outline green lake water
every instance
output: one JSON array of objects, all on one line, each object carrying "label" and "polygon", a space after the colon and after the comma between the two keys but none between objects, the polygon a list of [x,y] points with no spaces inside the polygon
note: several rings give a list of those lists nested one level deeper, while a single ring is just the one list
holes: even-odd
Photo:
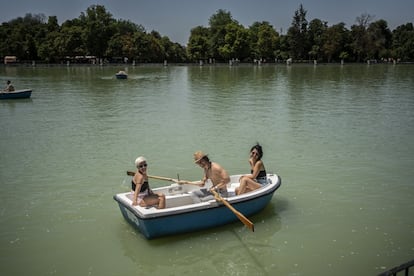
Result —
[{"label": "green lake water", "polygon": [[[414,258],[414,65],[346,65],[331,65],[206,66],[66,67],[0,67],[0,83],[10,79],[16,89],[33,88],[31,100],[0,100],[0,275],[309,275],[375,275]],[[282,185],[266,208],[258,214],[249,218],[256,226],[253,234],[239,222],[208,230],[163,238],[148,241],[124,220],[112,195],[129,190],[130,179],[124,171],[134,169],[133,162],[137,156],[144,155],[148,160],[150,174],[169,177],[196,180],[201,178],[203,172],[193,163],[192,154],[199,149],[207,152],[212,160],[224,166],[230,174],[249,173],[248,157],[250,146],[260,141],[264,150],[263,160],[268,171],[278,173],[282,178]],[[115,80],[115,72],[125,69],[129,74],[128,80]],[[150,185],[157,188],[168,183],[151,180]]]}]

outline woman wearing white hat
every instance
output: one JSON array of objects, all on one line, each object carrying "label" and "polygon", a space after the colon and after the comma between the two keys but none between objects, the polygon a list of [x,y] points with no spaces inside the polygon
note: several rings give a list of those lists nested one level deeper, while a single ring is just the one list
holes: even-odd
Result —
[{"label": "woman wearing white hat", "polygon": [[138,205],[142,207],[151,206],[157,205],[157,209],[161,209],[165,208],[165,195],[163,194],[155,193],[150,189],[148,180],[147,169],[148,164],[144,157],[140,156],[135,161],[135,165],[137,170],[132,180],[132,189],[134,193],[132,205]]}]

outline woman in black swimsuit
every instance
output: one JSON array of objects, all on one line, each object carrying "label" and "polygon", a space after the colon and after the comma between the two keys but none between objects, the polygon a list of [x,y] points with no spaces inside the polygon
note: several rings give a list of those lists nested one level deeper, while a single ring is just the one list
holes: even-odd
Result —
[{"label": "woman in black swimsuit", "polygon": [[250,149],[250,155],[249,162],[251,169],[251,174],[244,175],[239,179],[240,184],[238,188],[237,187],[235,191],[237,195],[252,191],[261,187],[267,183],[266,171],[262,160],[261,159],[263,155],[262,147],[258,143]]},{"label": "woman in black swimsuit", "polygon": [[165,194],[159,194],[155,193],[150,189],[148,181],[147,170],[147,163],[145,157],[138,157],[135,162],[137,170],[132,180],[132,189],[134,193],[132,205],[138,205],[142,207],[157,205],[157,209],[161,209],[165,208]]}]

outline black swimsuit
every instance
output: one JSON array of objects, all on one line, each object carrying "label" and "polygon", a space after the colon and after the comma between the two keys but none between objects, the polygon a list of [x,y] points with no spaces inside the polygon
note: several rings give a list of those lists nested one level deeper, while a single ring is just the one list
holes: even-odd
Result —
[{"label": "black swimsuit", "polygon": [[[265,185],[267,182],[267,175],[266,170],[261,170],[257,176],[255,180],[257,182],[261,184],[261,185]],[[253,173],[253,170],[251,170],[251,173]]]},{"label": "black swimsuit", "polygon": [[[149,190],[149,184],[147,180],[142,184],[140,191],[140,193],[145,192],[148,188]],[[132,180],[131,183],[131,187],[134,192],[136,188],[136,185]]]},{"label": "black swimsuit", "polygon": [[[267,175],[266,170],[261,170],[263,171],[260,171],[256,178],[257,179],[262,178],[266,178]],[[251,174],[253,174],[253,170],[251,170]]]}]

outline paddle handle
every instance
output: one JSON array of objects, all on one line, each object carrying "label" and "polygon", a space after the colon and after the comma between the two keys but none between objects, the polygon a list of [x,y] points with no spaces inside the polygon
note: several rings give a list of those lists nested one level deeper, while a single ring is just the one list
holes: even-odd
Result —
[{"label": "paddle handle", "polygon": [[232,205],[220,196],[216,191],[212,190],[211,191],[214,195],[216,199],[220,201],[234,213],[244,225],[248,228],[253,232],[254,232],[254,224],[241,213],[235,209]]},{"label": "paddle handle", "polygon": [[155,179],[168,181],[173,182],[180,184],[184,184],[197,185],[197,186],[199,185],[190,181],[185,180],[181,180],[170,178],[158,176],[150,175],[147,176],[150,178],[151,178]]},{"label": "paddle handle", "polygon": [[[161,180],[168,181],[180,184],[187,184],[200,186],[198,184],[190,181],[185,180],[181,180],[170,178],[160,176],[148,175],[148,178],[151,178]],[[136,175],[135,174],[135,172],[131,171],[127,171],[127,175],[132,176]]]}]

